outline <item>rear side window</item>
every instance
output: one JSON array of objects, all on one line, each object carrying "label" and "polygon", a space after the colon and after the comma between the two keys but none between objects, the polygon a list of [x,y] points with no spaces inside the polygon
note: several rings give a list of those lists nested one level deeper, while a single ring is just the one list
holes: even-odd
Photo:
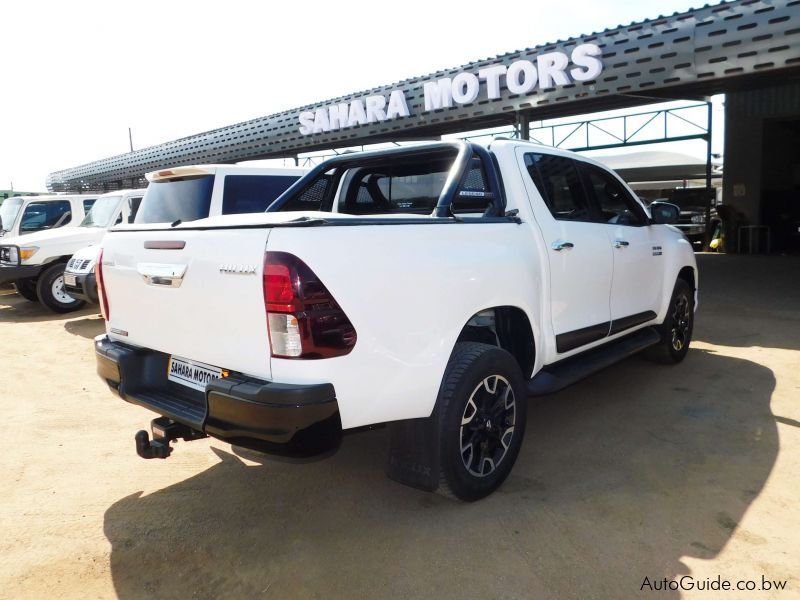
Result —
[{"label": "rear side window", "polygon": [[525,156],[525,164],[528,172],[544,200],[553,217],[559,220],[594,221],[594,215],[583,188],[575,162],[571,159],[555,155],[528,153]]},{"label": "rear side window", "polygon": [[223,205],[222,214],[235,214],[264,212],[269,205],[295,182],[300,177],[294,176],[260,175],[227,175],[224,182]]},{"label": "rear side window", "polygon": [[187,222],[208,217],[209,215],[214,176],[209,174],[200,176],[177,178],[161,181],[154,181],[149,184],[135,219],[135,223],[172,223],[176,221]]},{"label": "rear side window", "polygon": [[128,211],[127,223],[133,223],[140,207],[143,197],[129,197],[127,201],[128,206],[127,213]]},{"label": "rear side window", "polygon": [[600,221],[604,223],[636,226],[646,224],[641,208],[624,187],[613,175],[598,167],[587,163],[581,163],[581,168],[585,175],[588,189],[593,193],[597,204],[601,211]]},{"label": "rear side window", "polygon": [[430,214],[437,203],[452,164],[452,160],[429,160],[413,163],[405,163],[358,168],[347,175],[349,181],[339,203],[339,212],[353,215],[399,213]]},{"label": "rear side window", "polygon": [[33,202],[27,205],[23,213],[20,225],[20,232],[32,232],[44,229],[50,229],[60,227],[67,224],[71,221],[71,206],[69,201],[55,201],[51,202]]}]

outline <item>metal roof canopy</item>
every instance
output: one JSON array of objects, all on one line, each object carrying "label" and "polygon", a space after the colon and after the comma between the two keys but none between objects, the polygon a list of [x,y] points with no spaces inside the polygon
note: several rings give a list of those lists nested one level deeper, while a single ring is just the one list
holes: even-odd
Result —
[{"label": "metal roof canopy", "polygon": [[[290,157],[302,152],[407,139],[416,139],[521,122],[524,138],[531,119],[553,118],[681,98],[696,98],[726,91],[780,84],[800,75],[800,0],[737,0],[657,18],[510,53],[315,104],[248,121],[49,174],[46,184],[51,191],[73,191],[94,189],[139,179],[148,171],[184,164],[229,163],[256,159]],[[516,95],[503,86],[499,99],[487,100],[485,85],[474,103],[424,113],[423,82],[495,65],[504,65],[545,52],[561,51],[567,53],[582,43],[592,43],[601,47],[604,70],[597,79]],[[300,112],[369,95],[385,94],[402,89],[408,103],[411,116],[304,136],[299,131]]]}]

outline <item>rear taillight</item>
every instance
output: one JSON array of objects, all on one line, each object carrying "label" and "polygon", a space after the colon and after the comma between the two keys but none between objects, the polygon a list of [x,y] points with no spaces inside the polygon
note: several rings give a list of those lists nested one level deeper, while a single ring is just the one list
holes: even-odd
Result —
[{"label": "rear taillight", "polygon": [[110,317],[110,313],[108,301],[104,283],[103,270],[102,263],[103,265],[103,250],[101,249],[96,265],[96,278],[101,308],[101,312],[104,319],[108,321]]},{"label": "rear taillight", "polygon": [[350,353],[356,342],[356,331],[344,312],[324,285],[304,262],[292,254],[281,252],[267,252],[264,260],[263,287],[272,355],[281,358],[319,359],[340,356]]}]

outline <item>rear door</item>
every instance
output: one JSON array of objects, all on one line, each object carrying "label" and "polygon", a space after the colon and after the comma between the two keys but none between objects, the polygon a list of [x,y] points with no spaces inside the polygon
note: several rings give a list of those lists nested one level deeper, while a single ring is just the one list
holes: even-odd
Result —
[{"label": "rear door", "polygon": [[599,220],[613,255],[613,274],[610,299],[611,324],[611,335],[618,333],[654,319],[662,299],[663,265],[662,248],[642,206],[637,202],[624,184],[612,173],[595,165],[580,161],[586,189],[599,209],[600,215]]},{"label": "rear door", "polygon": [[596,210],[587,197],[575,161],[567,157],[531,151],[519,147],[518,159],[538,225],[546,245],[550,272],[550,300],[552,324],[558,353],[566,353],[601,339],[607,335],[610,327],[609,301],[612,277],[613,257],[606,232],[597,222]]}]

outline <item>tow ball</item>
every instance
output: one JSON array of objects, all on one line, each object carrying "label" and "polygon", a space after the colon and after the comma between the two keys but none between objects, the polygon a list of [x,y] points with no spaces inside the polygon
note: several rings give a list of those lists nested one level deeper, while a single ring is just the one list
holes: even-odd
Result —
[{"label": "tow ball", "polygon": [[172,449],[169,442],[179,439],[190,441],[207,437],[206,434],[174,421],[166,417],[159,417],[151,421],[151,429],[153,437],[151,442],[148,432],[142,429],[135,434],[136,453],[141,457],[147,459],[159,458],[164,459],[170,456]]}]

